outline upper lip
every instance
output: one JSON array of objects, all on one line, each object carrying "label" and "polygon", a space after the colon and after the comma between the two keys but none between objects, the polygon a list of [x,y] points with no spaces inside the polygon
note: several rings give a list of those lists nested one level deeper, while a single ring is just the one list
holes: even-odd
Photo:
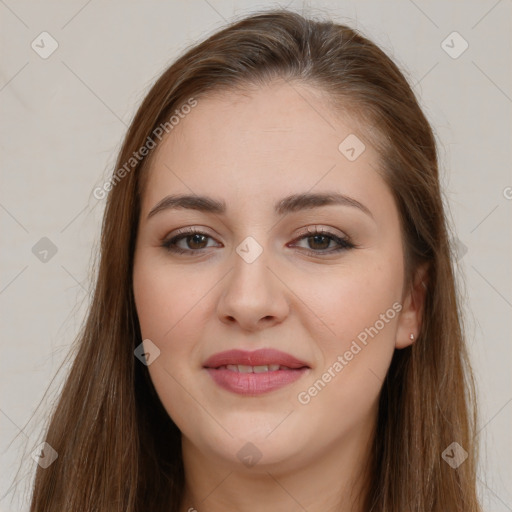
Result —
[{"label": "upper lip", "polygon": [[218,353],[209,357],[203,365],[206,368],[216,368],[227,365],[236,365],[259,366],[275,364],[292,368],[310,367],[307,363],[302,361],[291,355],[274,349],[260,349],[252,352],[236,349]]}]

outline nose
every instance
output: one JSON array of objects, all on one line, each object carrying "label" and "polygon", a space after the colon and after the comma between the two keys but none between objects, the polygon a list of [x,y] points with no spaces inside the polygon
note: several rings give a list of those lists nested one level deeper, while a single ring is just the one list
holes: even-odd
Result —
[{"label": "nose", "polygon": [[283,322],[289,311],[289,303],[287,299],[289,290],[283,280],[279,278],[279,272],[269,266],[269,262],[265,250],[255,261],[250,263],[246,261],[235,252],[233,256],[234,261],[232,270],[223,282],[224,288],[218,302],[217,313],[221,321],[230,325],[237,324],[242,329],[248,331],[258,331]]}]

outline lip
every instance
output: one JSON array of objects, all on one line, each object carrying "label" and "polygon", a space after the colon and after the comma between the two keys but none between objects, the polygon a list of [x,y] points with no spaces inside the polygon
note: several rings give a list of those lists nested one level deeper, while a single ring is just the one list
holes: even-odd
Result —
[{"label": "lip", "polygon": [[302,361],[287,353],[272,349],[260,349],[255,351],[250,352],[242,350],[231,350],[215,354],[206,360],[206,362],[202,365],[206,368],[216,368],[227,365],[247,365],[254,366],[274,364],[278,364],[289,368],[296,369],[309,366],[306,362]]},{"label": "lip", "polygon": [[[215,383],[222,388],[237,394],[254,396],[281,388],[294,382],[310,370],[309,365],[289,354],[273,349],[261,349],[251,352],[240,350],[232,350],[212,355],[203,365]],[[284,366],[288,368],[258,373],[244,373],[231,370],[226,368],[227,365],[239,365],[252,366],[275,365]]]}]

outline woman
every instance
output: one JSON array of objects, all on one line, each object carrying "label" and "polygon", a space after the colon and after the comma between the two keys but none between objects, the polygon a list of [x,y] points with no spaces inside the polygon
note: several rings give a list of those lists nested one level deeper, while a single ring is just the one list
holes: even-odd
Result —
[{"label": "woman", "polygon": [[313,21],[284,10],[250,15],[215,34],[183,55],[159,78],[140,107],[130,127],[111,179],[93,193],[98,198],[107,197],[97,284],[76,357],[44,440],[59,456],[49,467],[38,467],[30,510],[122,511],[317,510],[392,512],[481,511],[476,494],[476,464],[474,387],[462,331],[447,226],[439,183],[436,147],[432,131],[402,73],[379,48],[346,25]]}]

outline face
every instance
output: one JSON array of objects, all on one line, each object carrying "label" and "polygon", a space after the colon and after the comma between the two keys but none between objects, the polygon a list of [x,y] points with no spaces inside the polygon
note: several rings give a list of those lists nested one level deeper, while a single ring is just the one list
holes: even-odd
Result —
[{"label": "face", "polygon": [[[378,155],[347,115],[335,115],[318,91],[308,87],[276,83],[244,94],[223,94],[201,100],[155,151],[143,197],[134,268],[134,296],[146,351],[158,355],[147,368],[163,405],[182,433],[184,446],[227,464],[248,465],[251,457],[261,467],[309,464],[333,450],[343,450],[370,433],[382,384],[398,341],[404,272],[399,217],[392,195],[378,172]],[[322,194],[339,195],[337,203],[321,200]],[[175,199],[182,194],[195,196],[196,201]]]}]

